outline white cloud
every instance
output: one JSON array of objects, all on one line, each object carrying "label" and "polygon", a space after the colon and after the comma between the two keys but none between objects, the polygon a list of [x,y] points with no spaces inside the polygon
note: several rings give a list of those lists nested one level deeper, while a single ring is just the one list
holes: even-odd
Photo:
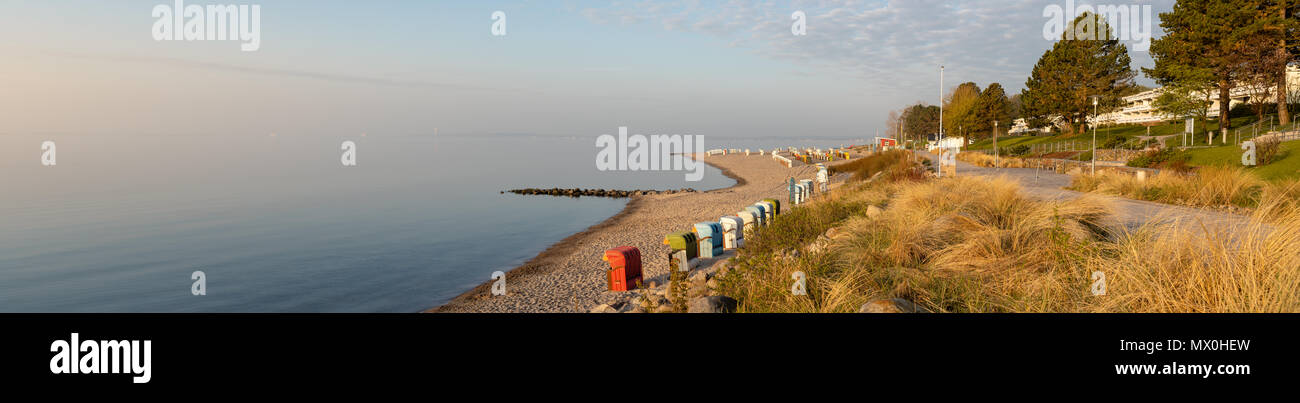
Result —
[{"label": "white cloud", "polygon": [[[775,2],[731,1],[718,3],[703,3],[696,1],[645,2],[617,2],[607,7],[586,9],[581,12],[593,22],[607,24],[617,21],[625,24],[644,21],[661,25],[665,30],[694,32],[720,38],[722,42],[777,59],[796,60],[823,71],[861,80],[866,88],[884,94],[905,97],[903,102],[937,98],[937,65],[947,65],[949,87],[964,81],[975,81],[982,86],[998,81],[1013,92],[1021,88],[1038,57],[1053,44],[1042,37],[1044,7],[1062,2],[1035,0],[899,0],[865,1],[798,0]],[[791,13],[797,9],[807,13],[807,36],[795,36],[790,33]],[[1152,4],[1155,14],[1172,9],[1172,0],[1130,3],[1099,2],[1095,4]],[[1136,67],[1151,65],[1148,53],[1129,50]],[[1158,16],[1152,15],[1153,27],[1158,30]]]}]

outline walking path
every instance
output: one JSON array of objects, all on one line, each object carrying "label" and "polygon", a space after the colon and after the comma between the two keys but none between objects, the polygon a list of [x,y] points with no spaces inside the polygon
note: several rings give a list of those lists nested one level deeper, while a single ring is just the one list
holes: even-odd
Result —
[{"label": "walking path", "polygon": [[[1127,228],[1134,229],[1155,220],[1161,222],[1170,222],[1178,220],[1198,220],[1209,228],[1228,229],[1223,227],[1244,225],[1250,220],[1246,216],[1203,209],[1171,205],[1132,199],[1093,194],[1111,200],[1115,215]],[[957,176],[974,175],[986,177],[995,177],[1002,176],[1020,183],[1026,193],[1034,197],[1046,200],[1066,200],[1081,197],[1085,193],[1064,189],[1071,184],[1071,176],[1050,171],[1031,168],[990,168],[978,167],[962,161],[957,161]],[[938,157],[932,153],[919,152],[937,166]]]}]

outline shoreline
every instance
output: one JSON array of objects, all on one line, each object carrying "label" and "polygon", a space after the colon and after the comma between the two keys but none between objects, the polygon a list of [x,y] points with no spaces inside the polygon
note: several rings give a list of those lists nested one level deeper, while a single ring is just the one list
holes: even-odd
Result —
[{"label": "shoreline", "polygon": [[[705,196],[732,193],[751,184],[750,180],[736,172],[730,164],[720,165],[716,163],[718,155],[700,160],[712,167],[719,169],[723,175],[735,181],[731,186],[691,194],[635,196],[631,198],[622,210],[600,222],[554,243],[524,263],[506,272],[507,288],[513,282],[532,277],[547,275],[569,267],[575,251],[574,245],[589,245],[613,229],[630,223],[625,222],[645,210],[648,202],[666,199],[699,198]],[[484,312],[479,305],[484,301],[491,298],[490,291],[493,280],[489,280],[460,294],[441,305],[420,311],[424,313]],[[798,171],[806,170],[807,166],[800,165],[793,168],[785,168],[763,156],[738,156],[734,158],[760,159],[759,163],[769,163],[774,169],[787,170],[790,175],[796,175]],[[647,283],[653,279],[647,263],[654,255],[643,251],[643,269]],[[584,310],[574,308],[573,312],[583,312]],[[741,208],[745,205],[735,205],[735,209]]]}]

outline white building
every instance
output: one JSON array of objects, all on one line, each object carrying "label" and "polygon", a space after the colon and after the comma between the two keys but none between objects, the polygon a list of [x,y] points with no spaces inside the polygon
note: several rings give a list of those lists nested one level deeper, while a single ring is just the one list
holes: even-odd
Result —
[{"label": "white building", "polygon": [[1008,135],[1025,135],[1050,132],[1050,128],[1044,127],[1045,128],[1033,129],[1029,128],[1025,119],[1021,118],[1013,121],[1013,126],[1008,131]]},{"label": "white building", "polygon": [[965,145],[965,141],[964,137],[956,136],[951,137],[945,137],[936,141],[929,141],[927,149],[931,151],[940,148],[960,148]]},{"label": "white building", "polygon": [[[1089,122],[1095,121],[1101,124],[1129,124],[1154,123],[1181,119],[1182,117],[1170,116],[1159,111],[1155,107],[1154,102],[1163,92],[1162,87],[1122,98],[1125,103],[1120,109],[1114,112],[1103,114],[1097,119],[1090,117]],[[1232,89],[1229,94],[1230,101],[1229,109],[1243,103],[1249,102],[1253,88],[1245,86],[1239,86]],[[1287,85],[1290,93],[1300,91],[1300,66],[1290,65],[1287,68]],[[1211,104],[1208,111],[1208,115],[1216,117],[1219,113],[1218,93],[1210,96]],[[1269,102],[1273,102],[1277,95],[1274,88],[1269,88]]]},{"label": "white building", "polygon": [[[1097,117],[1089,116],[1087,122],[1102,124],[1140,124],[1180,120],[1184,117],[1171,116],[1161,112],[1155,107],[1155,101],[1163,92],[1162,87],[1123,97],[1123,105],[1119,110],[1101,115]],[[1230,100],[1229,109],[1243,103],[1249,102],[1253,88],[1242,86],[1232,88],[1229,94]],[[1300,92],[1300,66],[1290,64],[1287,68],[1287,85],[1289,89],[1288,93]],[[1024,119],[1016,119],[1008,133],[1013,135],[1024,134],[1033,134],[1049,131],[1048,128],[1030,129]],[[1208,115],[1212,117],[1219,115],[1218,93],[1210,96],[1211,105],[1208,110]],[[1275,88],[1270,88],[1268,102],[1273,102],[1276,97]],[[1059,118],[1055,118],[1052,123],[1059,123]]]}]

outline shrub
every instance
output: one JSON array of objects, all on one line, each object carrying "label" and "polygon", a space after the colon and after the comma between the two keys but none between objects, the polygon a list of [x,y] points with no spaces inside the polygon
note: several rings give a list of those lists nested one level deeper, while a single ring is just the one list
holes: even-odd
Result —
[{"label": "shrub", "polygon": [[1109,149],[1119,148],[1126,143],[1126,139],[1122,137],[1112,137],[1108,139],[1103,143],[1098,148]]},{"label": "shrub", "polygon": [[1275,161],[1281,149],[1281,142],[1278,136],[1264,136],[1256,139],[1255,141],[1258,165],[1266,165]]},{"label": "shrub", "polygon": [[1153,168],[1157,168],[1167,164],[1186,163],[1190,158],[1190,154],[1168,147],[1163,149],[1148,151],[1130,160],[1127,165],[1131,167]]},{"label": "shrub", "polygon": [[1142,139],[1137,137],[1126,140],[1121,146],[1122,148],[1129,149],[1143,149],[1157,142],[1155,139]]},{"label": "shrub", "polygon": [[1015,156],[1023,156],[1029,153],[1032,148],[1028,145],[1016,145],[1008,148],[1008,154]]}]

